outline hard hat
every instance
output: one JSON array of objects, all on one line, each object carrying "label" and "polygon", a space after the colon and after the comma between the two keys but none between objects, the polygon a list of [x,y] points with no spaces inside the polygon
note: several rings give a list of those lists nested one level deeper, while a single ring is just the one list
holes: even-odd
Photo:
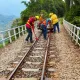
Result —
[{"label": "hard hat", "polygon": [[49,16],[52,16],[53,14],[54,13],[50,13]]},{"label": "hard hat", "polygon": [[35,16],[36,19],[39,19],[39,16]]},{"label": "hard hat", "polygon": [[43,16],[42,12],[40,15],[41,16]]}]

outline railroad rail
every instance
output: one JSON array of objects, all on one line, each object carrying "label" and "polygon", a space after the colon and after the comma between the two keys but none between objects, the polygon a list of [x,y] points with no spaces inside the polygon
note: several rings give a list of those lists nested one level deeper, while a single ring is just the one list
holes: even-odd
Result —
[{"label": "railroad rail", "polygon": [[[26,61],[25,60],[26,60],[26,57],[28,54],[32,53],[32,51],[34,50],[36,45],[38,45],[37,41],[34,42],[34,44],[31,47],[28,52],[25,55],[22,59],[17,66],[8,78],[8,80],[13,80],[15,78],[15,76],[19,75],[19,74],[17,74],[20,68],[20,66],[25,65]],[[41,80],[43,80],[44,79],[44,74],[45,74],[46,60],[47,60],[48,46],[49,46],[49,38],[48,38],[48,43],[46,43],[47,44],[47,47],[45,47],[46,48],[46,51],[45,51],[45,49],[44,49],[44,52],[46,52],[46,54],[44,54],[45,57],[41,59],[45,59],[43,60],[43,65],[42,65],[43,66],[42,68],[34,69],[34,70],[38,70],[41,69],[42,70]],[[31,57],[38,57],[41,58],[42,56],[32,56],[30,57],[31,60]],[[27,70],[27,68],[21,68],[21,69],[23,69],[23,71],[26,71]],[[38,41],[40,43],[41,42],[42,45],[42,41]],[[37,48],[40,49],[40,50],[44,48]],[[43,43],[45,45],[44,43]],[[42,47],[40,46],[40,47]],[[30,70],[32,70],[30,69]],[[14,76],[14,75],[16,75]],[[39,44],[40,45],[40,44]],[[29,55],[30,56],[30,55]],[[22,76],[22,75],[21,75]],[[28,77],[28,76],[27,76]],[[40,78],[39,78],[40,79]]]},{"label": "railroad rail", "polygon": [[[28,51],[23,57],[17,66],[13,71],[9,77],[8,76],[8,80],[12,80],[12,78],[16,72],[19,67],[19,65],[20,67],[26,57],[31,51],[34,47],[37,42],[38,41],[35,41]],[[40,36],[39,35],[39,37],[40,37]]]},{"label": "railroad rail", "polygon": [[[54,77],[54,74],[56,71],[55,67],[56,59],[57,58],[55,53],[56,53],[55,49],[56,50],[55,42],[53,42],[54,40],[54,35],[51,33],[48,34],[48,39],[46,40],[43,39],[43,36],[40,36],[38,41],[35,41],[32,46],[26,45],[25,43],[24,50],[22,50],[21,54],[14,60],[10,66],[11,67],[7,69],[7,74],[8,72],[7,76],[7,80],[52,80],[52,77]],[[26,47],[29,46],[29,48]],[[28,48],[28,52],[27,50]]]}]

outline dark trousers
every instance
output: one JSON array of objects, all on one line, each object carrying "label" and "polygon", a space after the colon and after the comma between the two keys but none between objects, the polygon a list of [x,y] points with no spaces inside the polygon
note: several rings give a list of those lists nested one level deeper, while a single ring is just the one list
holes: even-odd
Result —
[{"label": "dark trousers", "polygon": [[28,36],[27,34],[26,41],[28,41],[29,39],[30,38],[30,42],[32,42],[32,32],[31,28],[27,28]]},{"label": "dark trousers", "polygon": [[47,27],[45,25],[41,25],[42,31],[44,38],[45,39],[47,39]]},{"label": "dark trousers", "polygon": [[56,31],[56,27],[59,33],[60,32],[59,25],[58,21],[57,23],[53,25],[53,31],[55,34]]}]

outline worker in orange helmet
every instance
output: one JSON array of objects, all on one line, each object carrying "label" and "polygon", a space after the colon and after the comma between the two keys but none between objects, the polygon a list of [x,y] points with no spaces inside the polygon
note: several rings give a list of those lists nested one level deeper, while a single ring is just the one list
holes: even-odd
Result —
[{"label": "worker in orange helmet", "polygon": [[43,21],[41,23],[41,28],[44,39],[47,40],[47,20],[43,19]]},{"label": "worker in orange helmet", "polygon": [[39,29],[41,29],[41,24],[44,19],[43,14],[41,12],[39,19],[39,25],[38,23]]}]

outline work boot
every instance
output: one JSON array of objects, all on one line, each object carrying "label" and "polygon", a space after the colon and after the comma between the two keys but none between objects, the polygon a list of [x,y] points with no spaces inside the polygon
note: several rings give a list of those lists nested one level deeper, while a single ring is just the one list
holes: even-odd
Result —
[{"label": "work boot", "polygon": [[25,39],[25,41],[28,41],[28,39]]},{"label": "work boot", "polygon": [[32,41],[34,40],[30,41],[32,43],[35,41]]}]

